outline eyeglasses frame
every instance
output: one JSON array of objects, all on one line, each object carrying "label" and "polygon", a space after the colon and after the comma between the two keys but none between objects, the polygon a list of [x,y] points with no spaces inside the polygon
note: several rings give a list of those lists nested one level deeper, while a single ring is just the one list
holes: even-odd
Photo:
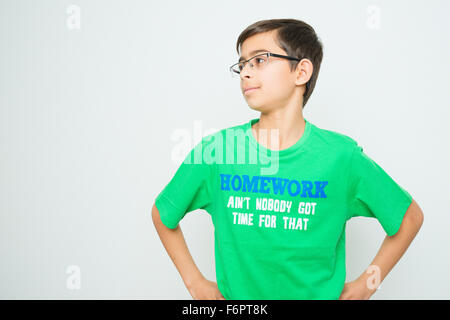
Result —
[{"label": "eyeglasses frame", "polygon": [[244,61],[241,61],[236,63],[229,67],[231,73],[232,72],[233,72],[237,74],[240,74],[240,71],[239,73],[234,71],[233,68],[233,67],[242,63],[244,63],[244,68],[246,64],[246,63],[258,56],[262,55],[266,55],[275,57],[282,58],[290,60],[300,61],[302,60],[295,57],[277,54],[269,52],[265,52],[256,55]]},{"label": "eyeglasses frame", "polygon": [[[233,72],[239,75],[240,73],[235,72],[232,68],[237,65],[241,63],[244,63],[244,68],[245,66],[245,64],[251,60],[256,57],[264,54],[270,56],[287,59],[290,60],[299,61],[303,60],[298,58],[290,56],[277,54],[269,52],[265,52],[256,55],[244,61],[241,61],[230,66],[230,72]],[[310,82],[309,80],[306,84],[306,90],[309,91],[309,86]]]}]

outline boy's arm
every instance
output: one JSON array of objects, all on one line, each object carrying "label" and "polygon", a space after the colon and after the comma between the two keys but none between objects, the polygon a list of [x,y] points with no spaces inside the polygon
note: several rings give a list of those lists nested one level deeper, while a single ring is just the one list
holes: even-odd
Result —
[{"label": "boy's arm", "polygon": [[223,297],[217,287],[216,283],[208,280],[204,277],[196,265],[189,251],[181,229],[179,226],[173,229],[168,228],[162,223],[159,212],[155,204],[152,206],[152,219],[158,234],[166,250],[181,276],[185,285],[194,299],[222,299]]},{"label": "boy's arm", "polygon": [[[424,218],[423,212],[414,199],[412,199],[412,202],[404,216],[400,227],[396,234],[392,236],[386,236],[377,254],[368,269],[356,280],[345,285],[340,299],[369,299],[372,294],[376,291],[376,287],[382,282],[387,275],[400,259],[403,255],[415,237],[422,225]],[[375,289],[373,285],[375,283]]]},{"label": "boy's arm", "polygon": [[194,261],[189,251],[181,229],[178,225],[175,229],[170,229],[163,224],[160,217],[159,212],[155,204],[154,203],[152,210],[152,219],[158,234],[166,250],[181,276],[188,290],[193,284],[193,283],[203,278],[203,276]]}]

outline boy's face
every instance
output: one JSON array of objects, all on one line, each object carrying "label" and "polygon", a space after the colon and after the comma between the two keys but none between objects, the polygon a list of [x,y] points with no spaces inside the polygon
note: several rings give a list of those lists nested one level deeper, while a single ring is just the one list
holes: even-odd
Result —
[{"label": "boy's face", "polygon": [[[304,90],[300,85],[296,69],[291,73],[290,68],[289,60],[281,58],[270,56],[268,64],[261,70],[252,69],[248,63],[246,63],[240,74],[240,84],[241,90],[249,106],[253,109],[262,112],[268,112],[285,107],[294,101],[301,102]],[[271,31],[254,35],[246,39],[241,46],[241,57],[247,60],[254,56],[263,52],[269,52],[284,55],[288,54],[274,42],[275,31]],[[250,87],[258,87],[258,89],[245,93],[244,89]],[[260,52],[253,52],[260,49],[264,50]]]}]

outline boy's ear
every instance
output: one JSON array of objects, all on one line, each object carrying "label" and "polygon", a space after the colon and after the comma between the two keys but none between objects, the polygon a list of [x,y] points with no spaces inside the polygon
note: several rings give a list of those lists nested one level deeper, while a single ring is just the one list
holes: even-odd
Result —
[{"label": "boy's ear", "polygon": [[298,63],[295,71],[296,75],[295,85],[302,85],[307,83],[310,79],[312,75],[313,71],[313,66],[312,62],[308,59],[304,58]]}]

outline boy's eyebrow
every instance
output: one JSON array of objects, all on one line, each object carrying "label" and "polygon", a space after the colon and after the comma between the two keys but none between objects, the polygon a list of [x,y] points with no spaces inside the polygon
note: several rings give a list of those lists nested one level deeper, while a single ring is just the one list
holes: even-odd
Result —
[{"label": "boy's eyebrow", "polygon": [[[259,52],[267,52],[270,50],[264,49],[258,49],[253,51],[252,51],[249,53],[250,55],[251,56]],[[238,61],[239,62],[247,59],[245,59],[245,58],[241,56]]]}]

